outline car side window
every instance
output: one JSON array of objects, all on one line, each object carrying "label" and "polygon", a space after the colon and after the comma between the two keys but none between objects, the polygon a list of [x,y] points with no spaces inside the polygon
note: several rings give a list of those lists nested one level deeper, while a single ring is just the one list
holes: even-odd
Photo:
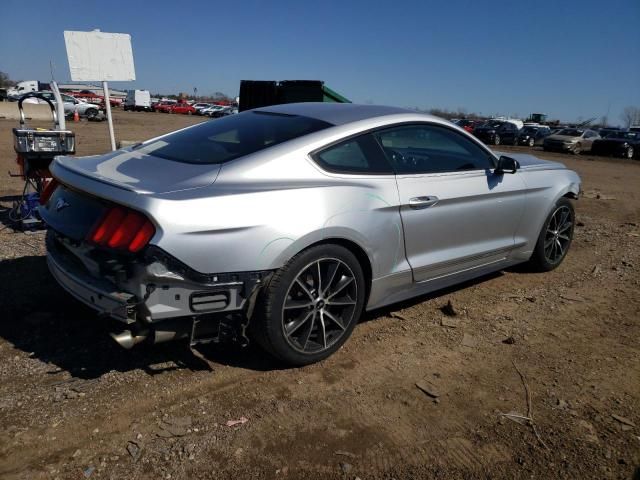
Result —
[{"label": "car side window", "polygon": [[434,125],[414,125],[398,127],[381,131],[374,134],[397,174],[423,174],[449,172],[492,169],[494,164],[490,154],[477,144],[460,133],[447,128]]},{"label": "car side window", "polygon": [[337,173],[366,174],[393,174],[393,170],[382,153],[379,146],[374,138],[369,134],[365,134],[360,136],[338,143],[313,154],[312,158],[326,170]]}]

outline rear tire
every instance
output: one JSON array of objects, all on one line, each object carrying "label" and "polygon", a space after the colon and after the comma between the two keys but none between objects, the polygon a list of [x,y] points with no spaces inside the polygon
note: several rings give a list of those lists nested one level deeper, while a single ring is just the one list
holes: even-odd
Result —
[{"label": "rear tire", "polygon": [[528,141],[528,146],[530,147],[534,147],[535,143],[535,139],[534,138],[530,138]]},{"label": "rear tire", "polygon": [[494,145],[500,145],[501,140],[499,135],[495,135],[494,140]]},{"label": "rear tire", "polygon": [[300,366],[318,362],[328,357],[340,348],[350,336],[363,310],[366,290],[365,280],[361,265],[353,254],[346,248],[333,244],[322,244],[308,249],[295,256],[275,273],[263,290],[251,326],[253,337],[266,351],[289,365]]},{"label": "rear tire", "polygon": [[534,271],[543,272],[550,271],[558,267],[562,262],[566,256],[572,242],[575,219],[575,213],[572,202],[567,197],[562,197],[557,202],[545,221],[537,241],[536,246],[528,264]]}]

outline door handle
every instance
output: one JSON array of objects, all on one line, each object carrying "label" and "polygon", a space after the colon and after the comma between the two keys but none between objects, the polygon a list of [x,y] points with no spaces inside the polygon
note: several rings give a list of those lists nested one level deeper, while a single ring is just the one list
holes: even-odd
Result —
[{"label": "door handle", "polygon": [[438,203],[439,199],[435,196],[422,196],[420,197],[414,197],[409,200],[409,204],[410,208],[415,209],[422,209],[430,207]]}]

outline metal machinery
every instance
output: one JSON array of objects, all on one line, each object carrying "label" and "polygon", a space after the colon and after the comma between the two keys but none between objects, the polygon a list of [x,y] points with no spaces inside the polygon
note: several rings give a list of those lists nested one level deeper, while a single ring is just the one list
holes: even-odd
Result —
[{"label": "metal machinery", "polygon": [[[10,219],[22,229],[37,227],[42,224],[37,212],[40,195],[51,179],[49,165],[57,155],[75,154],[75,135],[72,131],[60,129],[60,125],[54,104],[46,97],[38,93],[33,92],[22,96],[18,102],[20,121],[19,127],[13,129],[14,149],[17,154],[16,161],[19,167],[19,172],[15,174],[8,173],[12,176],[24,179],[25,183],[21,197],[14,204],[10,214]],[[35,97],[46,102],[50,107],[53,121],[52,128],[32,128],[26,125],[23,103],[25,99]]]}]

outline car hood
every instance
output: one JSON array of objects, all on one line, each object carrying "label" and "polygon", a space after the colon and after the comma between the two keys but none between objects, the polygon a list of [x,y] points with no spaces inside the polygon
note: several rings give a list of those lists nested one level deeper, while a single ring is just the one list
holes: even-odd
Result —
[{"label": "car hood", "polygon": [[[214,164],[193,164],[178,162],[139,152],[132,148],[125,148],[108,154],[82,157],[60,156],[55,159],[52,166],[52,173],[63,183],[68,179],[73,186],[73,174],[131,191],[142,194],[156,194],[173,192],[205,187],[214,183],[220,170],[220,165]],[[82,185],[77,186],[82,189]]]},{"label": "car hood", "polygon": [[507,152],[500,152],[496,151],[495,153],[498,157],[502,155],[513,158],[519,162],[521,170],[540,170],[561,169],[565,169],[566,167],[563,163],[559,162],[544,160],[533,155]]}]

